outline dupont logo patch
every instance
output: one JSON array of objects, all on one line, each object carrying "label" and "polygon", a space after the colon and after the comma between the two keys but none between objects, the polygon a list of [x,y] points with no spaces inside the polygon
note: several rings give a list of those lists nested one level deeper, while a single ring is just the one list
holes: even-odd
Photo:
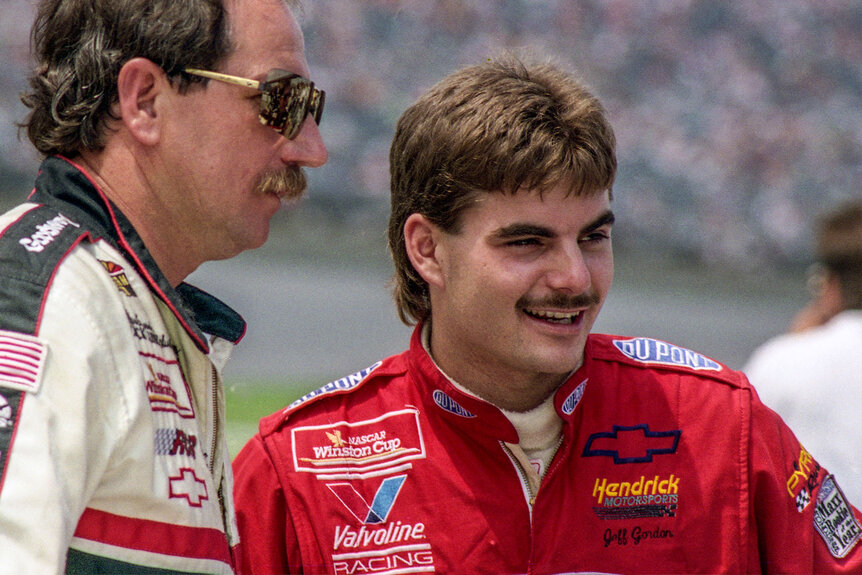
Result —
[{"label": "dupont logo patch", "polygon": [[417,413],[413,408],[388,413],[373,419],[356,422],[338,422],[325,425],[298,427],[291,430],[295,471],[312,473],[322,480],[345,479],[359,479],[395,473],[411,468],[413,460],[426,458],[426,453]]},{"label": "dupont logo patch", "polygon": [[844,558],[862,538],[862,528],[854,516],[852,508],[836,483],[833,476],[829,475],[824,481],[817,495],[814,513],[814,526],[823,539],[832,555],[836,558]]},{"label": "dupont logo patch", "polygon": [[15,332],[0,330],[0,387],[30,392],[37,392],[41,384],[42,373],[47,352],[47,345],[35,337]]},{"label": "dupont logo patch", "polygon": [[450,413],[466,418],[472,418],[477,417],[473,413],[467,410],[447,394],[441,390],[435,390],[432,395],[434,402],[442,409]]},{"label": "dupont logo patch", "polygon": [[583,397],[587,381],[586,379],[580,383],[564,401],[561,407],[562,412],[567,415],[571,415]]},{"label": "dupont logo patch", "polygon": [[285,408],[285,412],[289,411],[306,402],[319,396],[341,391],[345,391],[354,388],[366,378],[371,372],[382,364],[382,362],[378,362],[356,373],[329,383],[301,397],[293,402]]},{"label": "dupont logo patch", "polygon": [[661,341],[648,338],[635,338],[626,340],[613,340],[614,346],[627,357],[636,361],[643,363],[685,367],[696,370],[722,371],[722,366],[717,362],[699,353]]}]

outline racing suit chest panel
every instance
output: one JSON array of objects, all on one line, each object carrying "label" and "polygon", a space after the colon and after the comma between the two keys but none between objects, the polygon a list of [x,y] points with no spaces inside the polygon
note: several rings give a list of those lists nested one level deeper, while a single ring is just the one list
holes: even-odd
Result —
[{"label": "racing suit chest panel", "polygon": [[[283,491],[289,567],[315,573],[374,573],[397,569],[431,569],[441,573],[517,573],[548,574],[570,572],[669,573],[714,572],[851,572],[859,557],[853,538],[859,521],[837,496],[833,483],[772,411],[760,403],[742,375],[704,357],[654,340],[625,340],[593,334],[588,342],[586,362],[557,392],[554,405],[563,422],[564,440],[539,488],[531,518],[517,472],[499,442],[512,440],[499,411],[458,391],[433,366],[415,336],[409,352],[385,360],[379,368],[331,385],[261,424],[261,434],[279,483],[267,492]],[[255,512],[253,494],[239,493],[240,507]],[[283,541],[246,541],[252,554],[255,544],[284,548]],[[830,488],[824,504],[816,490],[821,484]],[[835,550],[851,553],[841,564]]]},{"label": "racing suit chest panel", "polygon": [[[577,564],[578,569],[617,572],[653,572],[672,573],[745,571],[746,507],[748,485],[744,482],[746,438],[736,415],[747,410],[747,392],[728,386],[719,386],[677,373],[629,368],[624,365],[595,361],[587,365],[588,380],[580,408],[564,426],[565,441],[540,488],[533,511],[534,561],[548,573],[562,572]],[[560,525],[569,525],[568,541],[560,535]]]},{"label": "racing suit chest panel", "polygon": [[[399,377],[369,376],[367,383],[318,409],[299,410],[289,433],[278,432],[267,438],[278,453],[309,454],[308,442],[315,443],[322,458],[313,462],[324,467],[325,454],[359,459],[376,456],[367,438],[407,439],[409,427],[399,426],[394,412],[415,410],[415,425],[423,437],[422,456],[411,460],[407,469],[375,471],[364,478],[312,472],[311,466],[287,460],[283,484],[287,493],[287,506],[299,538],[302,564],[329,565],[330,572],[374,571],[375,566],[428,562],[439,572],[559,573],[575,569],[626,572],[660,571],[682,573],[699,568],[741,572],[740,494],[748,488],[740,483],[742,430],[727,429],[725,413],[743,411],[747,394],[731,386],[719,387],[673,373],[655,372],[599,362],[590,365],[582,406],[564,426],[565,440],[539,490],[531,518],[517,472],[496,438],[465,432],[465,421],[473,429],[476,415],[433,397],[443,388],[453,401],[463,400],[432,375],[409,373]],[[386,554],[396,544],[416,545],[416,555]],[[325,506],[327,520],[321,522],[321,505]],[[376,510],[373,501],[390,501]],[[702,425],[704,416],[715,424]]]},{"label": "racing suit chest panel", "polygon": [[[129,418],[127,434],[118,437],[108,465],[88,501],[89,512],[82,517],[71,547],[93,554],[134,563],[142,560],[134,550],[117,553],[112,549],[120,543],[112,538],[114,534],[104,531],[103,512],[117,517],[131,529],[138,521],[198,528],[209,534],[226,530],[217,493],[222,472],[209,461],[215,455],[208,447],[209,437],[219,437],[213,426],[213,409],[207,401],[214,383],[211,366],[205,355],[184,336],[185,332],[161,302],[151,296],[143,279],[111,248],[103,244],[85,247],[94,257],[89,264],[102,269],[106,294],[112,289],[117,295],[100,302],[105,317],[126,317],[115,326],[103,320],[103,325],[115,333],[104,336],[113,340],[117,348],[114,357],[125,364],[111,384],[123,390],[122,404]],[[146,558],[146,562],[184,570],[196,565],[198,569],[209,561],[222,561],[229,556],[226,537],[222,535],[222,549],[213,557],[192,559],[188,566],[181,558],[183,544],[168,553],[174,557]],[[121,542],[131,547],[151,550],[146,540]],[[117,431],[106,425],[102,433],[116,435]],[[117,303],[121,304],[122,310],[109,309]],[[116,406],[106,406],[106,411],[116,410]],[[216,463],[223,464],[224,458],[219,456]]]},{"label": "racing suit chest panel", "polygon": [[[198,438],[204,435],[198,417],[202,406],[194,391],[218,384],[211,365],[204,370],[189,367],[210,364],[203,347],[187,335],[198,328],[175,305],[195,290],[188,285],[181,296],[171,290],[155,266],[142,270],[137,265],[152,263],[147,253],[142,259],[117,247],[131,243],[118,240],[114,226],[121,219],[75,167],[57,158],[49,158],[43,165],[35,196],[46,204],[24,204],[3,216],[0,268],[4,310],[1,327],[12,338],[34,337],[47,352],[37,383],[21,395],[13,442],[3,446],[5,472],[0,490],[0,524],[18,572],[53,572],[61,570],[66,556],[98,558],[84,563],[101,570],[98,557],[134,572],[141,565],[178,571],[231,573],[230,549],[211,469]],[[241,319],[211,298],[207,300],[214,326],[228,326],[233,335],[241,333]],[[122,236],[141,248],[140,240],[129,227]],[[213,394],[213,412],[218,413],[219,394]],[[230,471],[221,470],[229,492]],[[230,507],[226,512],[228,526],[233,524]],[[1,382],[0,395],[11,395]]]}]

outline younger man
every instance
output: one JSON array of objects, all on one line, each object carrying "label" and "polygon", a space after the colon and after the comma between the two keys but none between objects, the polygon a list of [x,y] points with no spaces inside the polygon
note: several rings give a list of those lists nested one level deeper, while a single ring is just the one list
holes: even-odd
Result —
[{"label": "younger man", "polygon": [[550,65],[528,66],[509,60],[490,62],[455,73],[430,90],[401,116],[391,151],[392,199],[389,239],[396,267],[396,298],[403,321],[418,324],[407,351],[319,389],[266,419],[234,462],[240,536],[239,569],[251,573],[536,573],[849,572],[862,570],[862,530],[858,513],[846,501],[833,478],[806,452],[779,418],[760,403],[744,376],[700,354],[648,338],[589,335],[613,277],[611,191],[616,168],[614,135],[599,101],[579,83]]}]

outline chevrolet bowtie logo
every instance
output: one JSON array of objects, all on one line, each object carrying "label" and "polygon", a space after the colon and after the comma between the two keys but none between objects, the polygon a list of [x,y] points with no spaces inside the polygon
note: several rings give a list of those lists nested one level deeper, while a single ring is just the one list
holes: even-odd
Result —
[{"label": "chevrolet bowtie logo", "polygon": [[598,457],[605,456],[612,457],[615,464],[638,463],[652,462],[654,455],[671,454],[676,453],[681,434],[681,430],[663,431],[650,431],[648,423],[632,426],[620,426],[614,425],[612,431],[595,433],[590,436],[582,453],[582,457]]},{"label": "chevrolet bowtie logo", "polygon": [[183,468],[179,470],[179,475],[169,478],[169,498],[185,498],[191,507],[201,507],[204,500],[208,500],[208,494],[205,481],[197,477],[193,469],[187,468]]}]

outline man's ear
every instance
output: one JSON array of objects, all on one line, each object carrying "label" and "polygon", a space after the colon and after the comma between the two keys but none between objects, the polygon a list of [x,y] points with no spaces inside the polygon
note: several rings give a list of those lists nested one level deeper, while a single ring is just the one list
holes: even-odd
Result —
[{"label": "man's ear", "polygon": [[163,96],[166,89],[171,89],[165,72],[156,64],[145,58],[138,57],[130,60],[122,66],[118,78],[119,114],[122,122],[135,139],[145,145],[153,145],[159,143],[160,129],[159,98]]},{"label": "man's ear", "polygon": [[405,222],[403,230],[407,255],[415,270],[430,286],[443,287],[445,280],[445,275],[443,269],[445,255],[440,243],[443,232],[423,215],[414,213],[409,216]]}]

